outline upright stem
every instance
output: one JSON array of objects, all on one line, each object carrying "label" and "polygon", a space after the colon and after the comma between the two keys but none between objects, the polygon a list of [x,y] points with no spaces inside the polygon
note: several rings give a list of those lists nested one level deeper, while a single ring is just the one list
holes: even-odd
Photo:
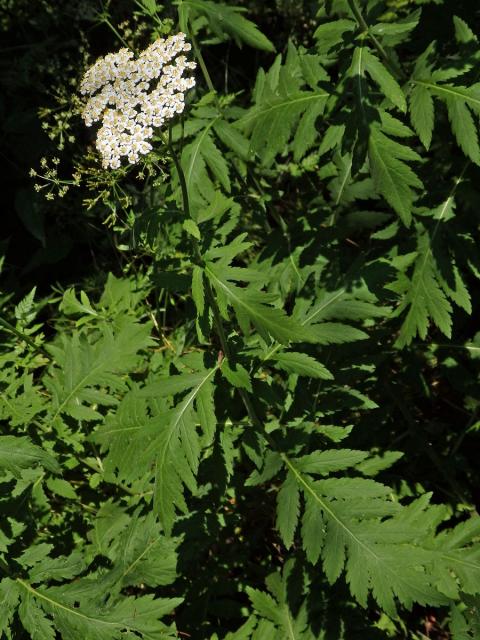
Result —
[{"label": "upright stem", "polygon": [[[220,343],[221,348],[228,361],[232,362],[232,355],[224,327],[220,311],[209,281],[205,277],[205,288],[207,300],[212,311],[215,330]],[[172,131],[170,126],[169,129],[168,145],[176,168],[179,176],[179,180],[181,188],[184,213],[190,217],[190,209],[188,191],[184,173],[179,160],[172,143]],[[250,398],[245,390],[239,388],[239,393],[248,415],[253,424],[262,430],[262,423],[255,410]],[[197,239],[193,239],[196,263],[203,265],[203,259]],[[267,434],[267,440],[270,440]]]},{"label": "upright stem", "polygon": [[393,73],[402,79],[406,76],[401,69],[392,61],[380,42],[372,32],[357,4],[357,0],[347,0],[349,6],[358,24],[368,35],[383,60]]},{"label": "upright stem", "polygon": [[217,93],[212,81],[207,67],[193,31],[190,27],[190,25],[188,22],[188,35],[192,43],[195,56],[197,59],[206,83],[210,92],[213,92],[215,96],[215,100],[218,107],[218,98]]},{"label": "upright stem", "polygon": [[[206,287],[205,285],[207,300],[212,310],[215,328],[223,352],[228,361],[232,362],[232,356],[230,348],[223,324],[219,308],[216,301],[209,281],[206,278]],[[247,392],[243,389],[239,388],[238,390],[243,403],[250,419],[254,426],[258,428],[263,432],[263,425],[255,410],[252,402]]]},{"label": "upright stem", "polygon": [[179,177],[180,185],[182,193],[182,197],[184,212],[189,218],[191,217],[190,212],[188,192],[187,183],[186,185],[185,175],[179,159],[175,151],[172,140],[172,127],[170,124],[168,132],[168,146],[174,162]]},{"label": "upright stem", "polygon": [[0,326],[3,326],[4,329],[17,336],[21,340],[25,342],[35,350],[43,355],[49,360],[51,360],[51,358],[47,351],[42,347],[36,344],[34,340],[24,333],[15,328],[16,327],[6,320],[0,317]]}]

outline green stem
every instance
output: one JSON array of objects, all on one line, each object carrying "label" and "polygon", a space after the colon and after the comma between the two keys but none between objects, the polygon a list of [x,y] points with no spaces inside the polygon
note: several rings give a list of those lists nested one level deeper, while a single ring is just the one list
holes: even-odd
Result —
[{"label": "green stem", "polygon": [[4,571],[2,572],[9,577],[13,578],[13,575],[9,567],[6,562],[2,559],[0,557],[0,571]]},{"label": "green stem", "polygon": [[396,63],[392,61],[380,42],[372,32],[357,4],[357,0],[347,0],[349,6],[358,24],[367,34],[380,55],[393,74],[402,79],[406,77],[402,70]]},{"label": "green stem", "polygon": [[189,22],[187,24],[188,32],[188,36],[192,43],[193,48],[195,56],[198,61],[200,67],[209,91],[214,94],[217,107],[219,106],[219,102],[217,93],[212,81],[207,67],[205,63],[204,59],[197,41]]},{"label": "green stem", "polygon": [[187,183],[186,185],[185,175],[179,159],[174,148],[172,140],[172,127],[170,124],[168,134],[168,146],[174,162],[179,178],[182,195],[183,207],[185,215],[190,218],[191,217],[190,210],[188,192]]},{"label": "green stem", "polygon": [[105,15],[101,17],[101,19],[111,30],[124,46],[128,49],[130,48],[127,43],[123,38],[116,28],[113,25],[108,18]]},{"label": "green stem", "polygon": [[24,333],[20,331],[14,326],[6,320],[0,317],[0,324],[4,329],[17,336],[21,340],[25,342],[30,346],[36,351],[40,353],[50,360],[51,358],[47,351],[42,347],[36,344],[34,340]]},{"label": "green stem", "polygon": [[[212,311],[215,330],[222,350],[224,355],[228,361],[232,361],[232,355],[223,323],[219,308],[217,303],[209,281],[205,278],[205,288],[207,300]],[[170,126],[169,131],[168,145],[175,165],[178,172],[182,195],[184,213],[190,217],[190,209],[188,191],[184,173],[172,143],[172,132]],[[245,390],[239,388],[239,393],[248,415],[253,424],[262,431],[263,434],[270,443],[271,439],[267,434],[263,433],[263,425],[255,410],[250,398]],[[199,246],[198,241],[194,239],[195,262],[202,266],[204,262]]]}]

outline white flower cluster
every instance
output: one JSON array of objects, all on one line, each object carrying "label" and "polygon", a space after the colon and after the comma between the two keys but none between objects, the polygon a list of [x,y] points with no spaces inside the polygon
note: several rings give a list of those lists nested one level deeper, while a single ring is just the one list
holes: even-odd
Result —
[{"label": "white flower cluster", "polygon": [[179,33],[164,39],[159,39],[152,44],[135,59],[133,53],[125,48],[99,59],[86,73],[81,82],[80,90],[82,94],[90,96],[82,114],[87,127],[100,120],[102,125],[97,134],[96,144],[105,168],[118,168],[124,155],[131,164],[138,162],[140,156],[148,153],[153,148],[148,141],[153,135],[153,130],[184,110],[186,91],[195,85],[194,77],[183,77],[184,71],[195,69],[196,63],[187,61],[186,55],[178,55],[191,50],[191,45],[185,41],[185,34]]}]

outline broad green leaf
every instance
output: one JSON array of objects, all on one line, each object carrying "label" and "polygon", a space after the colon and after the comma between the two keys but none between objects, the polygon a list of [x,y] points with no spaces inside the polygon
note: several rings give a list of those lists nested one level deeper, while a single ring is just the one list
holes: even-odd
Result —
[{"label": "broad green leaf", "polygon": [[190,201],[192,217],[196,219],[200,208],[213,201],[215,190],[215,182],[220,183],[227,193],[231,187],[228,165],[224,156],[215,144],[212,135],[212,128],[220,116],[207,122],[203,128],[197,133],[193,140],[184,146],[181,158],[181,164],[185,175],[185,179]]},{"label": "broad green leaf", "polygon": [[407,161],[414,161],[420,159],[418,155],[408,147],[391,140],[375,127],[370,131],[369,146],[369,159],[373,179],[376,187],[386,200],[398,214],[406,226],[410,225],[412,207],[415,196],[413,189],[422,187],[422,183],[407,163]]},{"label": "broad green leaf", "polygon": [[[44,629],[48,629],[48,616],[54,619],[56,627],[63,636],[75,640],[95,639],[102,640],[114,640],[132,637],[132,632],[147,640],[152,637],[161,637],[161,633],[167,638],[176,636],[168,633],[168,627],[160,620],[182,602],[181,598],[161,599],[149,595],[138,597],[127,596],[107,607],[102,607],[93,602],[85,601],[81,607],[75,606],[76,591],[67,586],[55,587],[48,589],[34,589],[27,581],[18,579],[17,583],[21,588],[22,596],[34,599],[36,609],[41,608],[46,615],[42,622]],[[49,636],[39,636],[40,639],[46,638],[50,640]]]},{"label": "broad green leaf", "polygon": [[223,296],[234,309],[243,332],[248,332],[250,322],[267,341],[270,336],[284,344],[301,340],[304,335],[302,328],[280,308],[276,308],[271,305],[274,299],[271,295],[249,288],[240,288],[225,278],[215,265],[210,263],[206,265],[206,273],[218,295]]},{"label": "broad green leaf", "polygon": [[318,451],[301,457],[296,459],[296,465],[299,470],[304,473],[309,473],[327,475],[333,471],[337,471],[352,467],[365,460],[368,456],[368,452],[346,449],[334,449],[325,451]]},{"label": "broad green leaf", "polygon": [[402,325],[397,344],[402,347],[410,343],[417,334],[422,339],[426,338],[429,325],[431,319],[447,338],[451,335],[452,318],[451,320],[452,307],[440,282],[440,276],[435,261],[428,236],[424,234],[419,237],[419,250],[412,276],[400,307],[396,311],[397,316],[408,308],[408,312]]},{"label": "broad green leaf", "polygon": [[20,477],[20,470],[39,464],[50,471],[60,473],[60,467],[55,458],[40,447],[32,443],[28,437],[22,436],[8,436],[2,435],[0,438],[0,468],[9,471],[16,477]]},{"label": "broad green leaf", "polygon": [[[171,532],[175,516],[175,507],[186,513],[187,508],[183,494],[183,485],[187,486],[192,493],[196,488],[195,478],[200,460],[201,444],[197,426],[196,405],[199,418],[202,417],[203,427],[208,440],[212,439],[213,422],[212,409],[207,408],[208,399],[201,393],[205,386],[209,384],[218,369],[218,365],[212,369],[203,371],[200,378],[181,402],[172,411],[156,420],[159,431],[145,453],[148,457],[153,451],[155,455],[155,477],[154,500],[155,511],[159,514],[161,523],[167,533]],[[213,392],[213,388],[209,387],[209,397]]]},{"label": "broad green leaf", "polygon": [[378,85],[388,99],[404,113],[406,110],[406,102],[404,94],[400,86],[391,74],[378,58],[372,54],[369,50],[365,48],[363,54],[363,59],[365,70]]},{"label": "broad green leaf", "polygon": [[277,495],[277,515],[276,526],[287,549],[292,545],[298,521],[300,504],[300,492],[294,475],[289,471],[286,479]]},{"label": "broad green leaf", "polygon": [[[316,135],[315,122],[323,112],[328,94],[323,88],[303,89],[306,81],[302,76],[302,69],[296,49],[290,47],[286,62],[282,66],[280,55],[268,72],[259,71],[254,95],[255,103],[239,121],[238,126],[250,139],[251,149],[258,154],[263,164],[269,167],[277,154],[284,152],[290,140],[294,137],[293,144],[296,161],[300,160],[303,155],[314,143]],[[317,66],[317,81],[323,80],[324,72],[322,66]],[[309,84],[314,80],[310,76]]]},{"label": "broad green leaf", "polygon": [[412,90],[409,97],[410,103],[410,111],[411,121],[424,147],[428,150],[430,147],[434,125],[434,105],[432,97],[429,91],[424,87],[417,85]]},{"label": "broad green leaf", "polygon": [[307,475],[301,472],[294,462],[289,460],[286,465],[295,478],[305,497],[306,510],[303,518],[302,533],[304,547],[308,558],[316,559],[321,548],[322,563],[328,580],[332,583],[336,581],[344,569],[352,595],[365,607],[369,591],[382,608],[391,616],[396,612],[395,598],[409,608],[414,601],[439,605],[448,601],[434,586],[432,578],[425,569],[432,557],[428,551],[414,543],[422,533],[422,525],[400,527],[400,510],[394,518],[381,518],[392,512],[389,504],[388,489],[373,481],[349,478],[314,481]]},{"label": "broad green leaf", "polygon": [[205,16],[210,28],[219,38],[224,39],[227,35],[231,37],[238,43],[243,42],[253,47],[270,52],[274,52],[274,47],[270,40],[260,31],[254,23],[243,16],[241,8],[207,0],[182,0],[182,6],[187,8],[194,12]]},{"label": "broad green leaf", "polygon": [[193,269],[192,276],[192,297],[196,306],[197,312],[199,316],[203,315],[204,310],[205,306],[205,296],[203,280],[203,270],[199,266],[195,265]]},{"label": "broad green leaf", "polygon": [[304,376],[328,380],[334,379],[332,375],[325,366],[307,354],[294,352],[280,353],[276,353],[273,357],[277,366],[280,368],[285,370],[290,373],[295,373]]}]

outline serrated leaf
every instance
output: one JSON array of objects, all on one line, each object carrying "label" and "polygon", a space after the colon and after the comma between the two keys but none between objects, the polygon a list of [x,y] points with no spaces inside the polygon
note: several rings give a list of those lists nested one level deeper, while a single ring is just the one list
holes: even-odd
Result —
[{"label": "serrated leaf", "polygon": [[404,113],[406,110],[406,100],[403,92],[400,86],[391,74],[378,58],[371,53],[368,49],[364,48],[363,55],[363,61],[365,69],[370,76],[378,85],[388,99]]},{"label": "serrated leaf", "polygon": [[434,105],[432,97],[429,91],[425,88],[419,85],[414,87],[409,96],[410,104],[410,115],[412,124],[426,150],[430,149],[434,125]]},{"label": "serrated leaf", "polygon": [[243,42],[253,47],[270,52],[274,52],[274,46],[268,38],[262,33],[261,33],[256,25],[241,14],[242,10],[241,8],[207,0],[182,0],[182,5],[206,17],[209,25],[213,32],[219,37],[224,39],[227,34],[239,43]]},{"label": "serrated leaf", "polygon": [[201,235],[200,230],[198,226],[194,220],[190,219],[186,219],[183,223],[183,227],[188,234],[199,240],[201,239]]},{"label": "serrated leaf", "polygon": [[3,578],[0,582],[0,632],[7,632],[10,628],[12,622],[20,599],[20,591],[19,587],[15,581],[9,578]]},{"label": "serrated leaf", "polygon": [[20,470],[33,466],[38,464],[51,471],[56,473],[60,473],[60,467],[55,458],[40,447],[32,443],[28,437],[24,436],[0,436],[0,469],[4,469],[11,472],[15,477],[20,477]]},{"label": "serrated leaf", "polygon": [[[306,474],[301,472],[293,461],[289,460],[286,465],[295,478],[305,497],[306,512],[303,519],[302,534],[304,547],[309,558],[316,559],[320,552],[326,577],[332,583],[336,581],[344,569],[353,596],[365,607],[369,591],[389,615],[395,615],[395,598],[405,605],[410,607],[413,601],[424,603],[429,602],[439,605],[447,601],[433,585],[432,578],[425,569],[432,557],[429,552],[413,544],[420,534],[422,525],[399,527],[401,512],[386,520],[381,517],[391,512],[388,497],[389,489],[373,481],[345,478],[314,481]],[[373,499],[375,507],[370,510],[366,508],[355,515],[355,505],[359,500],[367,503]]]},{"label": "serrated leaf", "polygon": [[[266,75],[262,70],[258,75],[255,93],[255,103],[239,121],[238,126],[249,137],[252,151],[258,154],[263,164],[269,167],[277,154],[284,151],[289,141],[294,135],[294,147],[295,157],[297,162],[314,143],[316,135],[315,124],[318,117],[323,111],[328,94],[324,89],[305,90],[302,88],[305,83],[296,51],[291,47],[285,63],[282,67],[280,55]],[[319,66],[318,79],[320,81],[322,73]]]},{"label": "serrated leaf", "polygon": [[282,343],[301,340],[304,333],[303,329],[290,317],[282,309],[271,306],[272,297],[268,294],[249,288],[244,289],[237,286],[225,278],[216,265],[209,262],[206,266],[206,273],[216,291],[220,296],[224,296],[234,308],[242,330],[247,333],[250,321],[267,341],[270,336]]},{"label": "serrated leaf", "polygon": [[317,47],[320,53],[326,53],[336,45],[337,45],[343,41],[343,35],[354,30],[357,24],[352,20],[346,19],[339,19],[341,20],[330,21],[317,27],[313,35],[317,42]]},{"label": "serrated leaf", "polygon": [[30,635],[32,640],[55,640],[56,634],[52,621],[46,617],[45,613],[38,605],[29,592],[22,599],[19,609],[19,614],[20,620],[23,626]]},{"label": "serrated leaf", "polygon": [[480,148],[478,142],[477,128],[473,120],[471,113],[463,101],[457,99],[447,98],[445,101],[447,106],[448,114],[452,129],[458,144],[463,151],[475,164],[480,165]]},{"label": "serrated leaf", "polygon": [[276,526],[287,549],[291,547],[294,537],[299,515],[300,497],[299,489],[294,475],[289,472],[287,477],[277,495],[277,515]]},{"label": "serrated leaf", "polygon": [[[206,370],[200,374],[200,379],[175,409],[157,420],[159,433],[155,437],[145,453],[148,456],[155,451],[155,477],[154,500],[155,511],[159,514],[162,525],[167,533],[171,532],[175,517],[175,507],[186,512],[186,506],[183,494],[183,484],[193,491],[196,487],[195,477],[198,469],[201,447],[199,436],[196,426],[196,419],[194,407],[198,400],[200,404],[200,415],[205,417],[203,426],[206,431],[207,440],[211,440],[213,425],[210,410],[205,407],[207,400],[201,393],[203,388],[210,383],[219,366]],[[207,392],[212,395],[213,390]]]},{"label": "serrated leaf", "polygon": [[252,386],[249,374],[248,372],[241,364],[237,363],[231,367],[228,361],[223,361],[221,371],[225,378],[234,386],[238,388],[243,388],[251,392],[252,392]]},{"label": "serrated leaf", "polygon": [[212,128],[220,117],[220,115],[206,122],[204,127],[196,134],[192,141],[185,145],[182,152],[181,163],[185,176],[193,217],[196,218],[198,210],[212,202],[214,198],[215,188],[215,181],[220,183],[226,192],[230,191],[229,167],[224,156],[215,144],[212,135]]},{"label": "serrated leaf", "polygon": [[205,296],[203,280],[203,270],[199,266],[195,265],[193,269],[192,276],[192,296],[199,316],[203,315],[204,310],[205,306]]},{"label": "serrated leaf", "polygon": [[290,373],[295,373],[304,376],[328,380],[333,379],[333,376],[329,370],[322,364],[307,354],[295,352],[290,352],[286,353],[276,353],[273,357],[278,367]]},{"label": "serrated leaf", "polygon": [[84,600],[81,607],[75,606],[76,592],[70,586],[54,587],[47,589],[34,589],[28,582],[18,579],[17,581],[26,597],[33,597],[36,605],[55,620],[55,626],[62,635],[73,640],[84,640],[91,637],[100,640],[114,640],[132,637],[132,632],[147,640],[152,637],[162,637],[162,632],[166,638],[175,636],[168,634],[168,629],[160,618],[169,613],[182,602],[181,598],[162,599],[147,595],[139,597],[125,597],[107,607],[100,607],[92,601]]},{"label": "serrated leaf", "polygon": [[260,615],[277,624],[281,625],[282,621],[277,602],[268,594],[262,591],[247,586],[246,590],[247,594],[255,609]]},{"label": "serrated leaf", "polygon": [[410,225],[412,207],[415,196],[413,189],[422,187],[422,183],[407,163],[407,161],[420,160],[419,156],[410,148],[393,141],[375,127],[370,131],[369,144],[369,158],[372,176],[376,187],[386,200],[398,214],[406,226]]},{"label": "serrated leaf", "polygon": [[[425,92],[436,96],[444,101],[447,107],[450,123],[458,144],[465,154],[476,164],[480,164],[480,151],[477,126],[472,117],[471,110],[478,117],[480,113],[480,85],[476,84],[469,87],[457,86],[442,83],[438,73],[434,72],[429,80],[418,78],[414,79],[415,87],[413,95],[422,96],[421,101],[426,102]],[[429,128],[424,129],[427,141]],[[417,125],[423,117],[417,115]],[[427,119],[431,118],[427,111]],[[422,129],[423,122],[419,125]],[[427,125],[430,126],[430,120]]]},{"label": "serrated leaf", "polygon": [[408,312],[402,325],[397,344],[400,348],[409,344],[417,334],[421,339],[426,339],[430,318],[440,330],[448,337],[450,336],[452,323],[451,317],[452,307],[440,283],[438,274],[428,238],[425,234],[419,237],[419,252],[408,289],[401,304],[396,313],[399,314],[408,308]]},{"label": "serrated leaf", "polygon": [[308,454],[296,459],[296,466],[302,473],[327,475],[333,471],[343,470],[357,465],[368,457],[368,453],[364,451],[345,449],[334,449],[325,451],[318,451]]}]

